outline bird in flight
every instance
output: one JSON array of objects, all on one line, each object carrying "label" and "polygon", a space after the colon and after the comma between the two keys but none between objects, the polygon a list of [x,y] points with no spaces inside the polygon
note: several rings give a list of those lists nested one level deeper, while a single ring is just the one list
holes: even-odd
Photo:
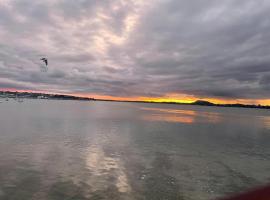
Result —
[{"label": "bird in flight", "polygon": [[39,59],[42,60],[45,64],[47,67],[48,65],[48,59],[43,57],[44,58]]},{"label": "bird in flight", "polygon": [[42,72],[47,72],[48,70],[48,59],[44,57],[40,58],[40,60],[42,60],[44,64],[45,65],[41,65],[40,68]]}]

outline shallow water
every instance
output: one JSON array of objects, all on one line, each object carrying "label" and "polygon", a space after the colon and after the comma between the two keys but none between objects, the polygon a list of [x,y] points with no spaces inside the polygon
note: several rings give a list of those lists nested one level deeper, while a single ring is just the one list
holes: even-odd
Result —
[{"label": "shallow water", "polygon": [[265,110],[172,105],[132,103],[66,101],[34,100],[25,100],[22,104],[11,100],[0,104],[0,200],[20,200],[39,199],[58,200],[72,199],[76,200],[97,199],[137,199],[162,200],[166,199],[193,200],[214,199],[240,192],[253,187],[262,185],[270,182],[270,112]]}]

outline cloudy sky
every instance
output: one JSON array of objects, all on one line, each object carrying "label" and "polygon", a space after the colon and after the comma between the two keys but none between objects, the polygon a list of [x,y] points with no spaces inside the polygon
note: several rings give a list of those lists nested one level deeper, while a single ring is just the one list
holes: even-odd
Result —
[{"label": "cloudy sky", "polygon": [[[65,93],[107,98],[152,99],[217,99],[231,101],[270,103],[270,0],[262,0],[135,0],[44,0],[40,1],[26,0],[0,0],[0,88],[5,89],[28,90]],[[42,55],[49,59],[49,71],[43,73],[40,69]]]}]

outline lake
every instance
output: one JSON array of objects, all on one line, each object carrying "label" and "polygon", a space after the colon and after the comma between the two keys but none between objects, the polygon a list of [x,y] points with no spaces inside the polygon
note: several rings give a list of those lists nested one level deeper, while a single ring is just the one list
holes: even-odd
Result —
[{"label": "lake", "polygon": [[0,104],[0,200],[27,200],[31,199],[46,200],[61,200],[112,199],[129,200],[133,199],[158,200],[203,200],[214,199],[241,192],[270,182],[270,110],[263,110],[236,108],[226,108],[156,104],[109,102],[58,101],[50,100],[25,100],[22,104],[10,99]]}]

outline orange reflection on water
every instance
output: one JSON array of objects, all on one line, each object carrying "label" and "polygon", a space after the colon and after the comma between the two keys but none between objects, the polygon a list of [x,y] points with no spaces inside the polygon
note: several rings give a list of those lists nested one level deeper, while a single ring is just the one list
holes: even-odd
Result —
[{"label": "orange reflection on water", "polygon": [[264,116],[262,118],[261,116],[263,123],[264,127],[268,129],[270,129],[270,117]]},{"label": "orange reflection on water", "polygon": [[151,121],[164,121],[171,122],[188,123],[194,123],[194,118],[192,117],[179,116],[175,115],[158,114],[151,114],[153,115],[149,114],[151,115],[144,115],[143,118],[144,120]]},{"label": "orange reflection on water", "polygon": [[140,109],[145,110],[147,110],[156,112],[160,112],[169,113],[178,114],[189,115],[194,116],[198,115],[196,111],[192,110],[184,110],[172,109],[156,108],[148,108],[144,107]]},{"label": "orange reflection on water", "polygon": [[142,117],[142,119],[150,121],[161,121],[174,122],[190,124],[197,122],[205,122],[216,123],[220,121],[221,119],[220,114],[212,112],[204,112],[192,110],[174,109],[154,108],[148,108],[144,107],[140,109],[144,110],[149,111],[149,113],[145,113]]},{"label": "orange reflection on water", "polygon": [[222,119],[221,120],[221,115],[219,113],[207,112],[201,112],[200,114],[203,118],[204,116],[205,121],[212,123],[217,123],[221,121]]}]

